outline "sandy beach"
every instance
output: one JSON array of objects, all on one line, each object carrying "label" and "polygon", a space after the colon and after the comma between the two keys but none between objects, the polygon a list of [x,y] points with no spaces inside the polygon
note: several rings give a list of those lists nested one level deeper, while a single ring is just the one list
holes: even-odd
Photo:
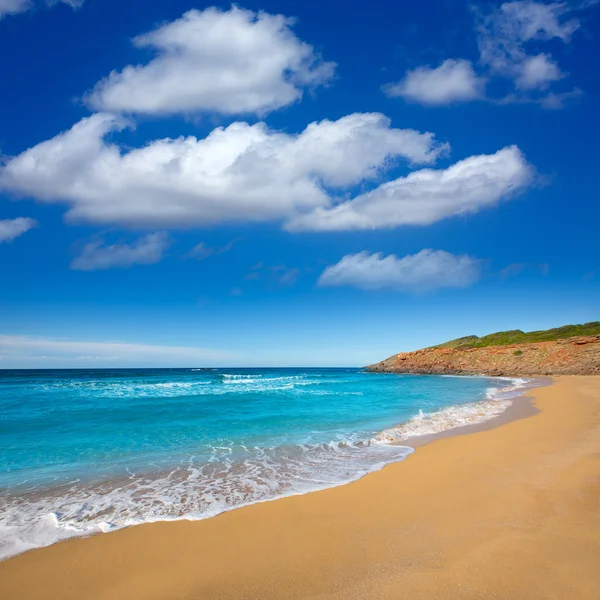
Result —
[{"label": "sandy beach", "polygon": [[82,600],[293,599],[495,599],[598,599],[600,595],[600,377],[557,377],[552,385],[534,390],[532,402],[539,412],[483,431],[440,439],[419,447],[409,458],[345,486],[246,507],[205,521],[150,524],[70,541],[26,553],[0,563],[0,596],[3,600],[64,599]]}]

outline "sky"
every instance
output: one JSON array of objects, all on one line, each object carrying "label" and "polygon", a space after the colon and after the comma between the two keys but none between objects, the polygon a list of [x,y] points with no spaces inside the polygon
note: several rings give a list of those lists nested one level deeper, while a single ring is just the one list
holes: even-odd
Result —
[{"label": "sky", "polygon": [[0,368],[83,368],[243,366],[357,366],[458,337],[510,329],[533,330],[600,319],[599,199],[597,182],[600,79],[600,5],[596,2],[396,2],[373,0],[365,8],[338,1],[250,1],[237,5],[173,0],[0,0]]}]

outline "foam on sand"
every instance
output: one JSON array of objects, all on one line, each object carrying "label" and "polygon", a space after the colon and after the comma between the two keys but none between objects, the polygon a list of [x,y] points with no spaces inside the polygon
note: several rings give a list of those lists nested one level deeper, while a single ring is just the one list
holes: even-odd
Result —
[{"label": "foam on sand", "polygon": [[517,378],[519,379],[509,379],[511,385],[500,387],[490,387],[487,391],[485,400],[459,405],[450,406],[441,410],[429,413],[421,411],[414,417],[409,420],[394,427],[385,430],[376,436],[377,441],[385,443],[394,443],[408,440],[417,437],[445,432],[456,428],[483,423],[497,417],[508,409],[512,404],[515,397],[521,394],[537,382],[533,380]]}]

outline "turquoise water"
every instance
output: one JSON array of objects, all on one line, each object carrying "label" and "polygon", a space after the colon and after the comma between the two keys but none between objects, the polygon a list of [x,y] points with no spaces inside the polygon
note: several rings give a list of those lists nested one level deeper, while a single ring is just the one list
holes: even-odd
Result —
[{"label": "turquoise water", "polygon": [[407,445],[412,437],[484,420],[502,411],[525,382],[502,379],[371,374],[355,369],[164,369],[156,370],[112,370],[0,371],[0,558],[71,536],[109,530],[141,522],[182,518],[204,518],[246,504],[328,487],[352,481],[390,462],[402,460],[414,450]]}]

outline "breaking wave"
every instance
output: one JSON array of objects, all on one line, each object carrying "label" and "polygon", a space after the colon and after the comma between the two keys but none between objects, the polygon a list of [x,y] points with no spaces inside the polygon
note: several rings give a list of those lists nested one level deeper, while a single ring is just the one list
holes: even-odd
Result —
[{"label": "breaking wave", "polygon": [[378,434],[375,439],[385,443],[405,442],[413,438],[422,436],[442,433],[454,429],[470,425],[481,424],[498,416],[504,412],[512,405],[514,398],[537,383],[532,380],[516,378],[510,379],[511,385],[499,387],[490,387],[486,392],[486,400],[459,405],[450,406],[438,411],[427,413],[420,410],[418,414],[409,420],[394,427],[385,430]]}]

